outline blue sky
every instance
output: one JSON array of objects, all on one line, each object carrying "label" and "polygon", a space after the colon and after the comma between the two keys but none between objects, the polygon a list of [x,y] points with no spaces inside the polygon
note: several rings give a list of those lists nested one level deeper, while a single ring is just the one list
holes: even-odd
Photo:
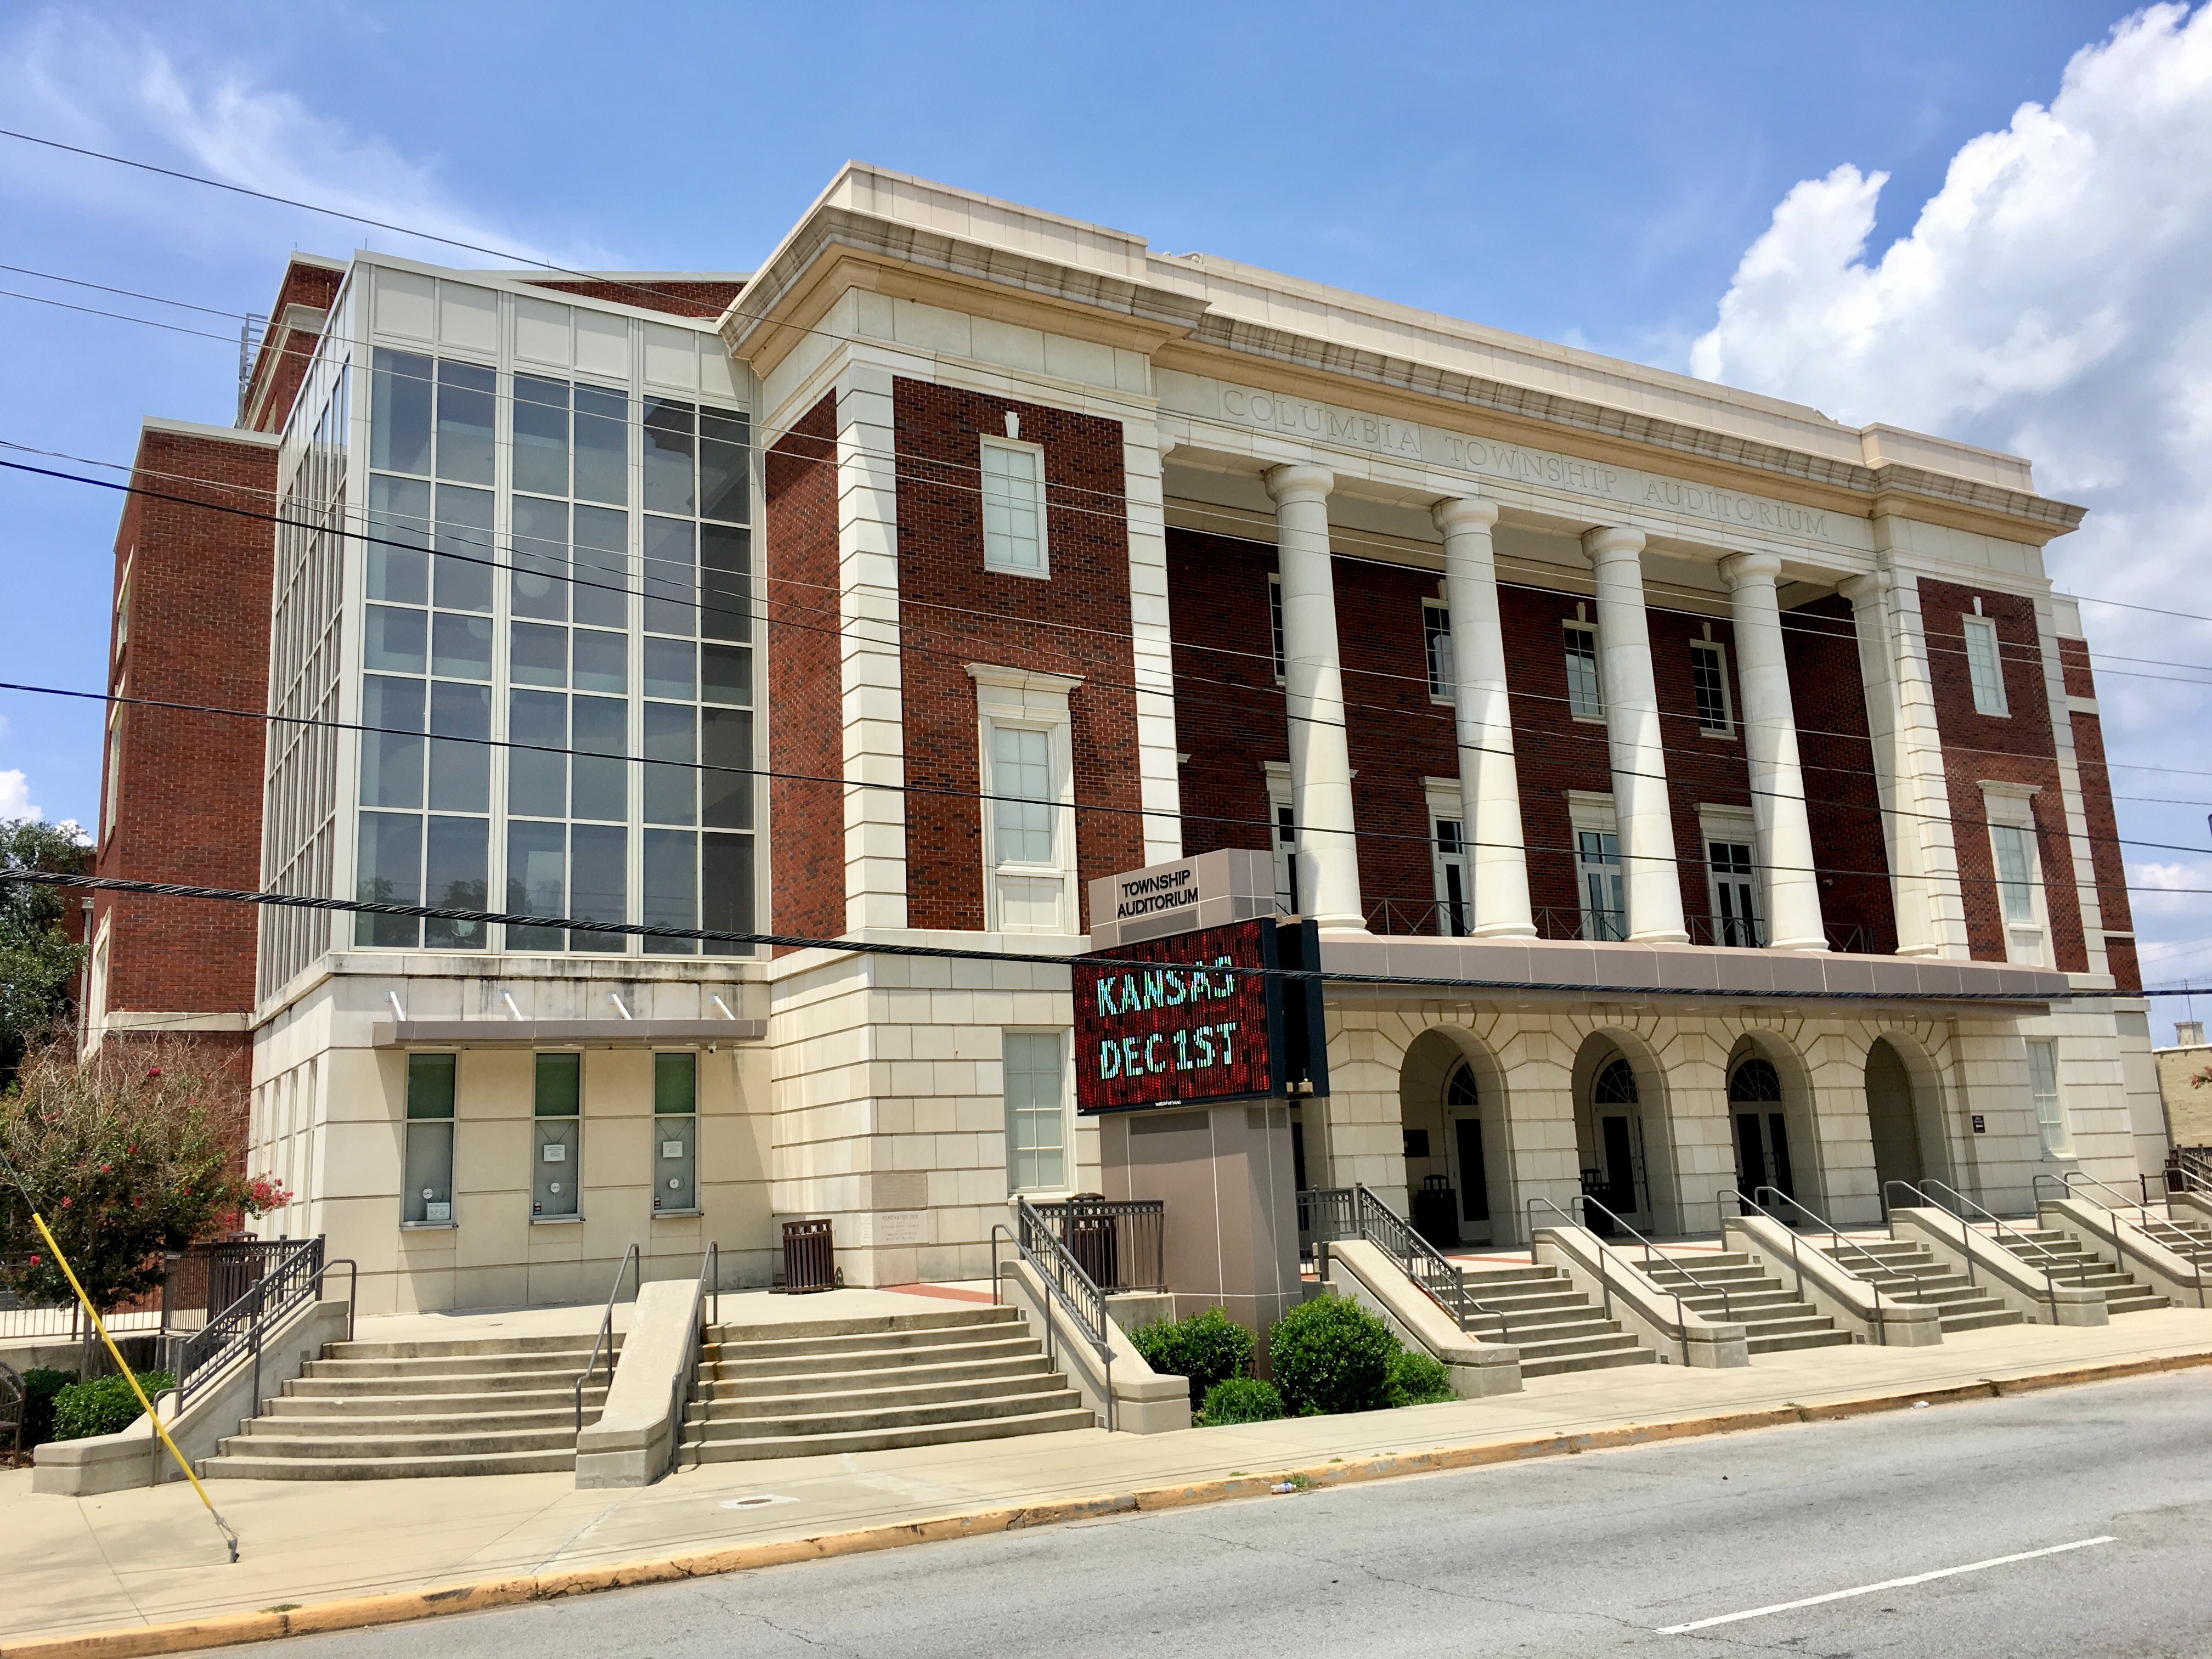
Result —
[{"label": "blue sky", "polygon": [[[2031,453],[2042,484],[2125,530],[2052,556],[2063,582],[2154,605],[2206,551],[2190,527],[2212,485],[2212,432],[2176,451],[2164,434],[2205,417],[2180,388],[2130,392],[2211,348],[2199,274],[2212,247],[2212,200],[2196,179],[2158,176],[2158,154],[2191,155],[2212,32],[2184,9],[1953,4],[1760,5],[1512,7],[653,8],[648,29],[601,5],[18,8],[0,27],[0,124],[580,265],[746,270],[850,155],[1145,234],[1158,249],[1206,251],[1524,332],[1678,368],[1700,368],[1861,420],[1884,419]],[[460,264],[489,261],[0,141],[1,261],[232,311],[265,307],[288,248],[341,254],[361,240]],[[230,420],[235,346],[0,298],[0,440],[127,461],[142,415]],[[116,499],[84,487],[0,474],[0,590],[17,598],[4,678],[89,688],[100,684]],[[0,692],[0,799],[89,820],[98,796],[97,714]],[[2194,675],[2166,668],[2106,695],[2120,757],[2211,771]],[[2123,781],[2125,833],[2202,848],[2212,779],[2137,772]],[[2212,663],[2212,629],[2110,610],[2090,616],[2100,648]],[[2212,905],[2175,893],[2142,915],[2181,973],[2212,970]],[[2153,885],[2212,887],[2212,859],[2148,848],[2130,855]],[[2046,278],[2056,239],[2102,247],[2096,270]],[[91,302],[225,333],[222,319],[96,298]],[[2069,184],[2068,134],[2096,153],[2088,185]],[[2066,114],[2058,139],[2014,115],[2029,100]],[[1923,280],[1932,258],[1948,294],[1984,296],[1944,309]],[[86,300],[33,279],[0,272],[0,288]],[[2083,233],[2072,188],[2111,208]],[[2081,88],[2061,94],[2069,60],[2088,49]],[[1903,238],[1921,258],[1881,262]]]}]

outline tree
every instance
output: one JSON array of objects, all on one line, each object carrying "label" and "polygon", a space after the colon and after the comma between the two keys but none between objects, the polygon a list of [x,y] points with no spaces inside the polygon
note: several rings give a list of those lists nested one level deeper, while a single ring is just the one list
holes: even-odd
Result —
[{"label": "tree", "polygon": [[52,825],[28,818],[0,820],[0,1088],[4,1088],[21,1061],[27,1047],[43,1032],[66,1021],[74,1004],[74,983],[83,960],[83,947],[70,938],[69,918],[75,908],[70,889],[4,879],[7,871],[21,869],[79,873],[88,867],[90,852],[74,824]]},{"label": "tree", "polygon": [[[186,1035],[151,1042],[109,1040],[93,1060],[79,1063],[67,1041],[51,1041],[27,1054],[13,1089],[0,1097],[0,1144],[94,1305],[104,1313],[162,1282],[162,1255],[215,1235],[236,1214],[258,1215],[289,1200],[264,1177],[246,1178],[236,1170],[247,1115],[246,1087],[219,1052]],[[0,1181],[0,1257],[9,1257],[8,1286],[28,1303],[49,1304],[74,1299],[66,1279],[32,1225],[24,1193]]]}]

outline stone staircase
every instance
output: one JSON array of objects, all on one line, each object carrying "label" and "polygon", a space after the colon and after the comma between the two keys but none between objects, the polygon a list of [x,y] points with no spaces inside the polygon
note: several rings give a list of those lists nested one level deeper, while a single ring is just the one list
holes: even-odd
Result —
[{"label": "stone staircase", "polygon": [[[1860,1250],[1831,1252],[1831,1257],[1838,1265],[1873,1283],[1886,1298],[1936,1308],[1944,1334],[2022,1322],[2024,1316],[1936,1258],[1928,1246],[1908,1241],[1866,1241]],[[1891,1272],[1910,1275],[1909,1282],[1886,1278],[1876,1280],[1865,1259],[1869,1255]]]},{"label": "stone staircase", "polygon": [[1018,1309],[972,1305],[939,1311],[750,1327],[716,1326],[708,1330],[687,1417],[679,1464],[826,1455],[1048,1433],[1097,1426],[1097,1419],[1052,1365]]},{"label": "stone staircase", "polygon": [[[1519,1349],[1523,1379],[1578,1371],[1655,1363],[1656,1356],[1612,1320],[1558,1267],[1468,1268],[1465,1276],[1468,1293],[1485,1308],[1498,1310],[1508,1321],[1510,1341]],[[1478,1340],[1497,1340],[1494,1322],[1476,1318],[1471,1333]]]},{"label": "stone staircase", "polygon": [[1643,1269],[1662,1288],[1678,1292],[1686,1306],[1709,1321],[1732,1321],[1745,1328],[1748,1352],[1752,1356],[1851,1343],[1852,1335],[1796,1297],[1747,1253],[1699,1253],[1684,1265],[1655,1264]]},{"label": "stone staircase", "polygon": [[[401,1342],[355,1341],[332,1344],[237,1435],[227,1437],[201,1471],[206,1478],[331,1480],[562,1471],[574,1467],[576,1426],[574,1383],[590,1359],[594,1338],[591,1334]],[[585,1392],[585,1421],[597,1419],[611,1367],[603,1351],[593,1385]]]},{"label": "stone staircase", "polygon": [[2009,1227],[1994,1235],[1996,1240],[2034,1269],[2048,1267],[2056,1283],[2094,1287],[2104,1291],[2107,1312],[2111,1316],[2161,1309],[2170,1305],[2169,1298],[2137,1282],[2130,1273],[2076,1239],[2072,1233],[2054,1228]]}]

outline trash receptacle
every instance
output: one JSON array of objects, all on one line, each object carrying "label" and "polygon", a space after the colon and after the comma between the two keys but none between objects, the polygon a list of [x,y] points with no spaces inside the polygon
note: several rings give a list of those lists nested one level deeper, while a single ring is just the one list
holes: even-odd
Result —
[{"label": "trash receptacle", "polygon": [[788,1293],[805,1293],[828,1291],[836,1285],[832,1221],[826,1218],[787,1221],[782,1224],[783,1265],[783,1289]]},{"label": "trash receptacle", "polygon": [[1066,1240],[1071,1254],[1103,1292],[1119,1290],[1118,1220],[1101,1194],[1086,1200],[1086,1195],[1079,1195],[1069,1201],[1066,1212]]}]

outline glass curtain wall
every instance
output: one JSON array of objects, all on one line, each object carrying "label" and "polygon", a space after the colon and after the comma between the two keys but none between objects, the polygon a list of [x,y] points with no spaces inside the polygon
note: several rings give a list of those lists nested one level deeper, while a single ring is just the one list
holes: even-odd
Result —
[{"label": "glass curtain wall", "polygon": [[[749,529],[750,426],[744,412],[609,386],[380,348],[374,354],[362,717],[363,735],[357,896],[365,900],[743,933],[753,927],[753,652]],[[701,943],[583,929],[514,927],[503,942],[512,951],[697,955]],[[360,915],[356,945],[472,951],[501,945],[481,923]],[[748,946],[708,945],[708,955],[749,954]]]}]

